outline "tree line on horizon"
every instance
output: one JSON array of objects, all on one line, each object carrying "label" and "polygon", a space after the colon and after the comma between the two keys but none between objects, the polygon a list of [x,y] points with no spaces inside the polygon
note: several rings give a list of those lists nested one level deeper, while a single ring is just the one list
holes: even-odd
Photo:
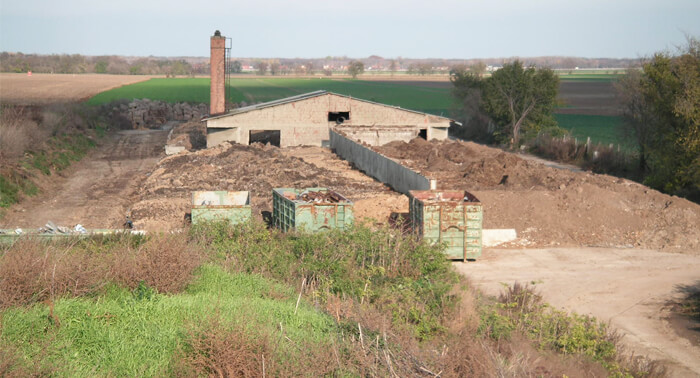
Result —
[{"label": "tree line on horizon", "polygon": [[86,56],[78,54],[66,55],[43,55],[1,52],[0,57],[0,71],[5,72],[24,73],[28,72],[66,74],[95,73],[99,74],[138,75],[192,76],[198,74],[209,74],[209,64],[197,63],[191,63],[183,59],[164,59],[147,57],[131,59],[118,56]]},{"label": "tree line on horizon", "polygon": [[[231,71],[235,73],[242,72],[244,67],[257,74],[282,75],[332,74],[339,72],[347,72],[351,62],[362,62],[365,72],[374,71],[403,72],[414,75],[447,74],[457,66],[469,67],[482,64],[488,67],[501,67],[505,64],[515,61],[522,61],[526,66],[547,67],[555,69],[570,69],[619,68],[636,67],[640,65],[640,59],[615,59],[599,58],[555,57],[464,59],[417,59],[400,57],[389,58],[373,55],[366,58],[353,59],[345,56],[339,57],[328,56],[323,58],[232,58]],[[208,75],[210,67],[208,57],[127,57],[114,55],[104,56],[89,56],[77,54],[53,54],[49,55],[2,52],[0,56],[0,72],[27,73],[25,72],[77,74],[84,73],[181,76]]]}]

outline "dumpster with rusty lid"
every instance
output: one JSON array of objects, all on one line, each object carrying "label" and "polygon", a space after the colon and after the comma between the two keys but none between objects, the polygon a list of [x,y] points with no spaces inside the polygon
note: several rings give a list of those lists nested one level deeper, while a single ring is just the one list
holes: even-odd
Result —
[{"label": "dumpster with rusty lid", "polygon": [[245,222],[251,219],[252,213],[250,202],[250,195],[248,191],[194,191],[192,194],[192,203],[191,218],[193,225],[205,221],[216,221],[227,220],[232,224],[237,224]]},{"label": "dumpster with rusty lid", "polygon": [[353,203],[339,193],[326,188],[308,188],[304,189],[282,188],[274,188],[273,193],[273,224],[284,232],[295,229],[302,230],[309,232],[316,232],[331,229],[345,229],[352,225],[353,219]]},{"label": "dumpster with rusty lid", "polygon": [[481,202],[469,192],[463,191],[450,191],[426,190],[426,191],[409,191],[410,209],[410,217],[414,232],[425,240],[432,244],[445,243],[446,248],[445,252],[449,259],[470,260],[475,259],[481,256],[482,246],[482,228],[483,214]]}]

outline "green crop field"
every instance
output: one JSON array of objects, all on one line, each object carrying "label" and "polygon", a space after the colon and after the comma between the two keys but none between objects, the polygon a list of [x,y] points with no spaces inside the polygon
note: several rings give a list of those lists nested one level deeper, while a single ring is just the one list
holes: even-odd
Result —
[{"label": "green crop field", "polygon": [[[324,90],[363,99],[444,116],[451,116],[452,100],[449,87],[436,87],[422,82],[402,81],[377,81],[323,78],[234,78],[230,90],[231,100],[238,103],[245,102],[249,104],[274,100],[318,90]],[[97,105],[120,99],[146,98],[170,102],[182,102],[209,103],[209,78],[159,78],[125,86],[98,94],[89,100],[89,104]],[[592,141],[607,144],[612,143],[619,144],[623,139],[619,132],[621,121],[620,117],[587,115],[556,114],[555,116],[560,126],[571,131],[574,136],[584,140],[590,135]],[[569,80],[569,76],[575,76],[575,80],[597,81],[602,80],[613,80],[615,75],[583,73],[561,76]]]},{"label": "green crop field", "polygon": [[[236,78],[231,81],[231,101],[251,103],[264,102],[319,90],[324,90],[368,100],[449,117],[451,101],[449,88],[437,88],[424,85],[420,83],[371,81],[344,79],[316,78]],[[146,98],[171,102],[186,102],[209,103],[209,78],[175,78],[173,79],[154,79],[118,88],[98,94],[89,100],[89,104],[97,105],[120,99]]]},{"label": "green crop field", "polygon": [[610,81],[614,81],[618,79],[620,75],[614,74],[561,74],[559,76],[560,80],[565,81],[604,81],[608,82]]},{"label": "green crop field", "polygon": [[559,76],[560,80],[569,81],[613,81],[618,79],[621,75],[625,75],[626,71],[623,69],[595,70],[567,70],[559,69],[554,72]]},{"label": "green crop field", "polygon": [[617,116],[584,115],[576,114],[554,114],[559,126],[570,131],[572,136],[579,139],[580,141],[584,141],[590,136],[592,143],[611,144],[620,144],[621,148],[631,149],[635,147],[631,144],[626,142],[621,130],[622,122],[622,118]]}]

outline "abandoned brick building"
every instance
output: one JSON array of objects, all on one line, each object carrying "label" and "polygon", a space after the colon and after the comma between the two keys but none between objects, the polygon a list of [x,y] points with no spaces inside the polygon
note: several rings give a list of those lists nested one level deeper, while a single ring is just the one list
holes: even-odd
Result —
[{"label": "abandoned brick building", "polygon": [[218,31],[211,39],[211,89],[210,116],[205,119],[207,132],[207,147],[212,147],[226,141],[247,144],[258,142],[269,143],[282,147],[302,145],[319,146],[327,145],[329,138],[329,128],[334,127],[352,138],[371,145],[380,145],[396,140],[408,141],[418,136],[428,139],[446,139],[452,119],[325,91],[318,91],[231,110],[227,112],[224,107],[225,87],[225,39]]}]

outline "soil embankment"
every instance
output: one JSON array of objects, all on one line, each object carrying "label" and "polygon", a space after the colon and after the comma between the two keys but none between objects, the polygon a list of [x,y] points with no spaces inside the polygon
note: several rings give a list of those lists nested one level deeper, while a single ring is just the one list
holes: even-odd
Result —
[{"label": "soil embankment", "polygon": [[687,253],[697,255],[700,251],[700,206],[684,199],[664,194],[635,182],[610,176],[548,167],[540,163],[524,159],[517,155],[470,142],[452,141],[427,141],[415,138],[410,143],[392,142],[375,150],[438,180],[438,189],[466,190],[476,195],[484,205],[484,228],[515,228],[520,238],[518,245],[532,247],[576,246],[642,248]]}]

